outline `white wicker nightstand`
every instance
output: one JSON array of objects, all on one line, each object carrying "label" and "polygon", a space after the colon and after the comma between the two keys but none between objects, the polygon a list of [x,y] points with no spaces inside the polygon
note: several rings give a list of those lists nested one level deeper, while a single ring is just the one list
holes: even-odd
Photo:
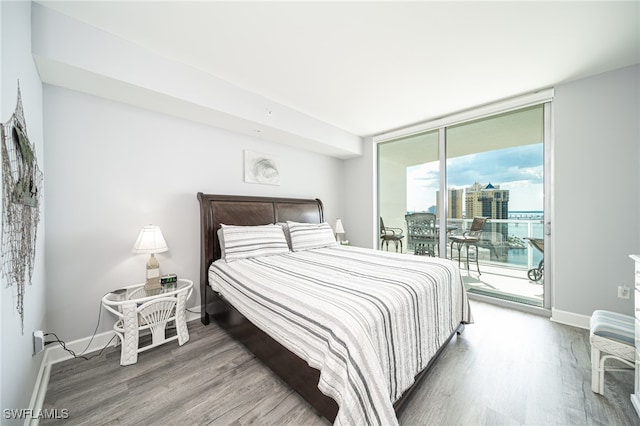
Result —
[{"label": "white wicker nightstand", "polygon": [[[106,295],[102,299],[102,303],[105,308],[116,315],[118,319],[114,325],[114,330],[121,343],[121,366],[135,364],[139,353],[170,341],[177,340],[180,346],[189,341],[189,335],[186,323],[186,302],[191,294],[193,287],[193,281],[186,279],[179,279],[173,288],[151,291],[146,291],[143,284],[132,285]],[[150,330],[152,337],[152,343],[139,348],[139,333],[144,330]],[[171,321],[175,323],[176,335],[167,338],[165,333],[167,326]]]}]

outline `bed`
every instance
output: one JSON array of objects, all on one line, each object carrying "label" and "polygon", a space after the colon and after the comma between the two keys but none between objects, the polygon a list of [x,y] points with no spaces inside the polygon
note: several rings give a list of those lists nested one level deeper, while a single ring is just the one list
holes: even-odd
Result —
[{"label": "bed", "polygon": [[[457,266],[445,259],[429,258],[334,245],[284,252],[273,255],[233,259],[231,251],[226,252],[227,261],[221,259],[219,231],[223,224],[230,229],[272,224],[291,224],[290,235],[325,225],[321,200],[198,194],[201,216],[201,269],[200,273],[201,321],[206,325],[212,320],[243,344],[284,381],[295,390],[321,415],[337,424],[393,424],[410,396],[449,340],[473,320]],[[361,312],[348,303],[366,306]]]}]

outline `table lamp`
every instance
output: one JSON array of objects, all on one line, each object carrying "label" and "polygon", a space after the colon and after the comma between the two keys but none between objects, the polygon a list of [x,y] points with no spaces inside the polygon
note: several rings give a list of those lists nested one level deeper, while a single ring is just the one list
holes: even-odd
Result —
[{"label": "table lamp", "polygon": [[334,227],[336,238],[339,244],[342,244],[341,238],[341,234],[344,234],[345,232],[341,219],[336,219]]},{"label": "table lamp", "polygon": [[150,226],[144,226],[135,243],[132,252],[138,254],[151,254],[146,266],[146,275],[145,290],[149,291],[154,290],[158,290],[161,288],[160,281],[160,275],[159,264],[154,254],[168,251],[168,247],[158,226],[148,225]]}]

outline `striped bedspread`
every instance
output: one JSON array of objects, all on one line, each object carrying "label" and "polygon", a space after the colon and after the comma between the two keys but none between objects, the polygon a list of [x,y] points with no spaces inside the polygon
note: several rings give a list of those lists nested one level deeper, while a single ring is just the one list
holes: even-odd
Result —
[{"label": "striped bedspread", "polygon": [[393,404],[414,381],[415,375],[420,372],[461,322],[472,323],[468,301],[457,266],[448,260],[351,247],[336,246],[279,255],[246,259],[231,262],[215,261],[209,269],[210,285],[251,321],[288,349],[320,371],[319,389],[338,403],[339,409],[334,425],[397,425]]}]

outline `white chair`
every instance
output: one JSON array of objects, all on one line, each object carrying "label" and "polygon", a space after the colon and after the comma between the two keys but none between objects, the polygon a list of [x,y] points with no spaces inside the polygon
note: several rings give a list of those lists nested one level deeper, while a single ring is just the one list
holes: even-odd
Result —
[{"label": "white chair", "polygon": [[627,368],[605,368],[605,361],[611,358],[630,366],[633,370],[635,359],[635,339],[634,318],[630,316],[603,310],[595,310],[591,318],[590,323],[591,360],[592,368],[592,391],[599,394],[604,395],[604,371],[617,371],[630,370]]}]

